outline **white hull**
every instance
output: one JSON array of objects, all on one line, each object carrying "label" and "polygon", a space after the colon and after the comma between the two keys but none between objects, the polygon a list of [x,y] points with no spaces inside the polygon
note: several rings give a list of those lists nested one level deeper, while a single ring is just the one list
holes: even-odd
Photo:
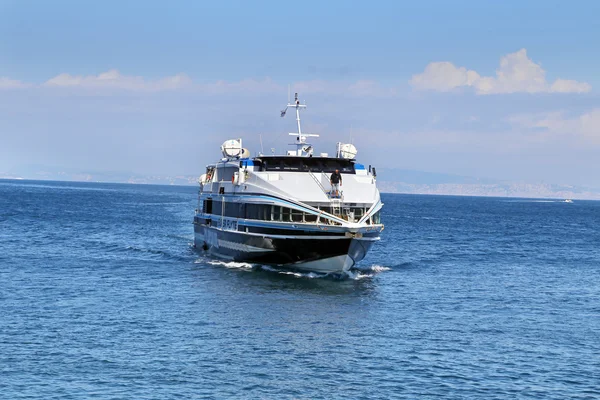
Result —
[{"label": "white hull", "polygon": [[324,273],[340,273],[349,271],[355,263],[353,259],[348,255],[342,255],[313,261],[298,263],[285,265],[285,267],[297,269],[302,271]]}]

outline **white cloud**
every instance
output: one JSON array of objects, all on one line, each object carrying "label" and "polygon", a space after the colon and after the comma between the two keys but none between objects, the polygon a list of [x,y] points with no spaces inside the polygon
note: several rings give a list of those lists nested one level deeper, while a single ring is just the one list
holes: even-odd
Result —
[{"label": "white cloud", "polygon": [[338,81],[314,80],[296,82],[291,87],[292,90],[303,95],[309,94],[324,93],[335,95],[336,94],[346,94],[350,96],[369,97],[387,97],[396,94],[396,89],[392,87],[385,87],[375,81],[363,79],[354,82]]},{"label": "white cloud", "polygon": [[[219,80],[214,82],[194,83],[190,77],[183,73],[154,80],[149,80],[141,76],[122,75],[117,69],[112,69],[97,75],[74,75],[67,73],[60,74],[39,85],[25,83],[7,78],[0,78],[0,89],[17,87],[50,88],[68,88],[88,90],[111,89],[152,92],[184,89],[206,94],[247,93],[287,93],[287,88],[283,85],[278,84],[268,77],[263,79],[243,79],[239,81],[231,81]],[[303,95],[319,93],[345,93],[352,96],[386,97],[396,93],[394,88],[387,88],[372,80],[360,80],[352,82],[315,80],[295,82],[290,89]]]},{"label": "white cloud", "polygon": [[509,122],[519,128],[534,129],[541,129],[553,135],[569,136],[579,138],[591,143],[600,144],[600,108],[595,108],[588,112],[572,117],[566,116],[564,112],[556,112],[533,114],[516,115],[509,118]]},{"label": "white cloud", "polygon": [[220,80],[213,83],[209,83],[198,85],[197,89],[202,92],[213,94],[244,92],[280,92],[285,90],[282,86],[278,85],[269,78],[265,78],[264,80],[246,79],[235,82],[231,82]]},{"label": "white cloud", "polygon": [[71,87],[94,88],[109,88],[129,90],[139,90],[156,91],[178,89],[190,86],[192,82],[190,78],[184,74],[179,74],[155,80],[148,80],[139,76],[129,76],[120,74],[115,68],[97,75],[92,75],[84,76],[65,73],[55,76],[44,83],[43,86],[50,87]]},{"label": "white cloud", "polygon": [[31,86],[31,85],[24,82],[18,80],[14,80],[6,77],[0,77],[0,90],[3,89],[13,89],[26,88]]},{"label": "white cloud", "polygon": [[550,89],[551,92],[566,93],[583,93],[591,91],[591,85],[587,83],[583,82],[579,82],[572,80],[557,79],[552,85]]},{"label": "white cloud", "polygon": [[413,76],[410,83],[418,89],[426,90],[449,91],[458,87],[465,86],[471,86],[481,78],[475,71],[469,70],[463,67],[458,68],[449,62],[434,62],[427,65],[423,73]]},{"label": "white cloud", "polygon": [[415,89],[422,90],[448,91],[461,87],[473,87],[478,94],[519,93],[541,93],[545,92],[568,93],[582,93],[591,91],[591,87],[588,83],[562,79],[558,79],[551,84],[546,81],[546,73],[542,67],[530,59],[527,55],[526,49],[522,49],[516,52],[506,55],[501,58],[499,67],[496,71],[496,77],[485,77],[472,70],[468,70],[464,67],[457,67],[449,62],[434,62],[427,65],[423,73],[414,75],[409,82]]}]

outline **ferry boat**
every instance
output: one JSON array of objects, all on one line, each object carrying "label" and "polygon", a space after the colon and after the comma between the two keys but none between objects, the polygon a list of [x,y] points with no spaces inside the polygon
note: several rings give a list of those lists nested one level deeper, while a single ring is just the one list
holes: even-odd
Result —
[{"label": "ferry boat", "polygon": [[[296,270],[326,273],[345,273],[361,260],[379,239],[384,226],[380,221],[381,201],[377,183],[375,166],[366,167],[356,161],[357,147],[348,143],[337,143],[335,157],[324,153],[315,154],[313,146],[306,139],[320,135],[302,133],[299,112],[307,107],[301,104],[296,93],[294,103],[289,103],[281,113],[282,118],[290,108],[296,112],[297,132],[288,134],[295,137],[294,150],[290,150],[284,155],[266,155],[259,153],[254,158],[242,145],[242,139],[227,140],[221,147],[223,158],[217,162],[206,166],[206,171],[199,179],[198,205],[194,217],[194,245],[215,256],[229,260],[282,267]],[[331,175],[337,170],[341,174],[341,184],[337,193],[332,186]]]}]

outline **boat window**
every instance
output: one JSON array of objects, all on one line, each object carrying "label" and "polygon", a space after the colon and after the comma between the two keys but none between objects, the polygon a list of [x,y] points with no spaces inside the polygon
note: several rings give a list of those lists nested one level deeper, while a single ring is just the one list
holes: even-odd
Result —
[{"label": "boat window", "polygon": [[306,164],[301,161],[301,159],[299,163],[297,159],[290,158],[288,159],[284,159],[283,162],[283,170],[290,171],[300,171]]},{"label": "boat window", "polygon": [[318,208],[324,212],[329,213],[331,213],[332,210],[331,207],[323,206]]},{"label": "boat window", "polygon": [[363,208],[352,208],[352,210],[354,213],[355,219],[359,220],[363,215]]},{"label": "boat window", "polygon": [[261,165],[261,170],[268,171],[305,171],[331,173],[338,169],[342,173],[346,173],[355,174],[354,164],[350,160],[334,158],[313,157],[273,156],[254,159],[255,165]]},{"label": "boat window", "polygon": [[289,222],[291,217],[291,209],[284,207],[283,206],[282,221]]},{"label": "boat window", "polygon": [[245,205],[243,208],[244,212],[240,207],[240,217],[248,219],[263,220],[271,220],[271,205],[257,204],[252,204],[250,203]]},{"label": "boat window", "polygon": [[301,211],[296,210],[292,209],[291,212],[291,217],[293,222],[302,222],[303,220],[303,212]]},{"label": "boat window", "polygon": [[306,213],[304,217],[306,223],[307,222],[312,223],[317,221],[317,215],[310,214]]},{"label": "boat window", "polygon": [[222,202],[217,200],[213,200],[215,201],[212,201],[212,210],[211,214],[220,215],[222,214]]},{"label": "boat window", "polygon": [[379,211],[375,213],[372,218],[373,218],[373,223],[376,224],[380,224],[381,222],[380,215],[380,211]]},{"label": "boat window", "polygon": [[244,218],[245,214],[244,208],[244,204],[242,203],[234,203],[228,202],[230,203],[225,203],[225,209],[224,216],[231,217],[240,218]]},{"label": "boat window", "polygon": [[283,207],[279,206],[273,206],[273,211],[272,220],[275,221],[280,221],[281,219],[281,213],[282,215],[281,208]]},{"label": "boat window", "polygon": [[248,219],[258,219],[258,205],[256,204],[247,204],[246,206],[246,210],[245,217]]},{"label": "boat window", "polygon": [[212,213],[212,209],[213,203],[212,199],[205,199],[203,203],[203,209],[204,213],[210,214]]}]

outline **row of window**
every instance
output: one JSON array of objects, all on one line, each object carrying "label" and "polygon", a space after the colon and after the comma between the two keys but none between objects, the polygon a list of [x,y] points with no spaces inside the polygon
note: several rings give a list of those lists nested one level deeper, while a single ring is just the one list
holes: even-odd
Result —
[{"label": "row of window", "polygon": [[342,173],[346,173],[355,174],[354,164],[350,160],[333,158],[291,157],[278,157],[269,156],[260,158],[255,160],[255,165],[259,166],[259,170],[270,171],[306,171],[331,173],[338,169]]},{"label": "row of window", "polygon": [[[312,214],[281,206],[274,205],[235,203],[209,199],[203,200],[203,211],[208,214],[221,215],[227,217],[250,219],[268,221],[297,222],[316,223],[319,216]],[[362,218],[365,212],[365,208],[355,207],[346,207],[339,210],[342,218],[356,222]],[[338,212],[330,207],[319,207],[319,209],[325,212],[338,214]],[[380,223],[379,213],[377,213],[372,217],[373,223]]]}]

